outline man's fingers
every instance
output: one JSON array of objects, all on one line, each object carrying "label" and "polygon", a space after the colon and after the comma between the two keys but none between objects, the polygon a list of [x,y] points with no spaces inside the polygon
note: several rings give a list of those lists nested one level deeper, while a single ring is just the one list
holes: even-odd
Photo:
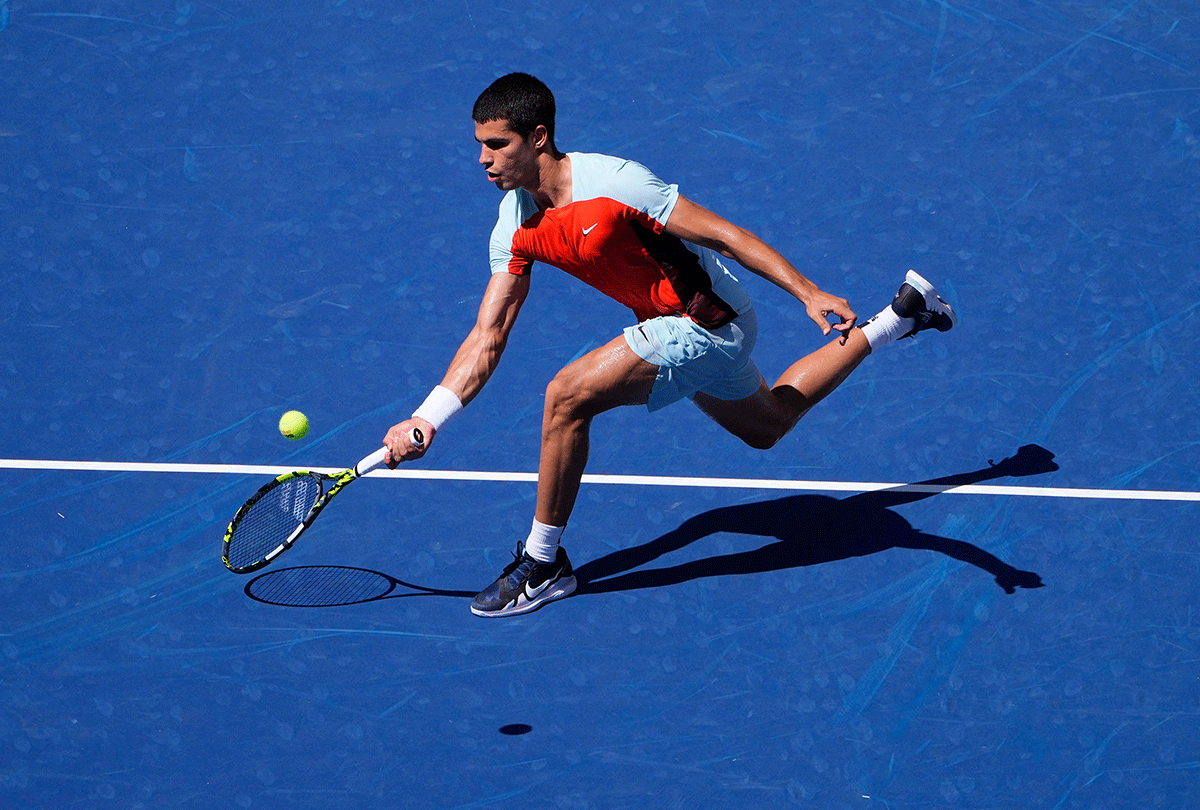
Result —
[{"label": "man's fingers", "polygon": [[385,462],[389,468],[394,469],[401,462],[421,457],[427,448],[427,436],[418,428],[414,428],[408,431],[398,430],[394,428],[386,436],[383,443],[388,450],[385,456]]}]

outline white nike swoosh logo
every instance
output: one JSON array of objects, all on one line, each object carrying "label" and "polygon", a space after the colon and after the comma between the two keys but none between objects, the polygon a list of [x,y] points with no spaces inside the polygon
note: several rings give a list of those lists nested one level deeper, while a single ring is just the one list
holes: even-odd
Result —
[{"label": "white nike swoosh logo", "polygon": [[531,601],[541,594],[553,581],[553,577],[541,585],[532,589],[527,581],[525,585],[525,594],[527,599]]},{"label": "white nike swoosh logo", "polygon": [[591,231],[595,229],[599,225],[597,223],[590,227],[583,228],[583,235],[585,236],[589,235]]}]

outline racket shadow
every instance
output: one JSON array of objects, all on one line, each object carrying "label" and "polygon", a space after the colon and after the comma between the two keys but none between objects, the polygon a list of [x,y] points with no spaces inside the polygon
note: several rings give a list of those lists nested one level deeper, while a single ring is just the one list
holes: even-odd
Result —
[{"label": "racket shadow", "polygon": [[[276,569],[257,576],[246,584],[244,591],[249,598],[262,603],[288,607],[336,607],[389,599],[429,596],[473,598],[476,592],[438,589],[412,584],[378,571],[347,566],[315,565]],[[396,592],[396,588],[406,588],[408,592]]]},{"label": "racket shadow", "polygon": [[[1044,586],[1039,574],[1017,569],[976,545],[919,531],[890,508],[931,497],[950,488],[1005,477],[1021,477],[1057,471],[1053,453],[1037,445],[1025,445],[1011,457],[980,470],[840,499],[821,495],[800,495],[715,509],[685,521],[680,527],[641,546],[620,550],[576,568],[577,594],[607,593],[675,585],[701,578],[762,573],[814,565],[870,555],[894,548],[933,550],[975,566],[991,574],[999,586],[1011,595],[1018,588],[1038,588]],[[777,538],[775,542],[750,551],[700,559],[665,568],[633,570],[717,532]]]}]

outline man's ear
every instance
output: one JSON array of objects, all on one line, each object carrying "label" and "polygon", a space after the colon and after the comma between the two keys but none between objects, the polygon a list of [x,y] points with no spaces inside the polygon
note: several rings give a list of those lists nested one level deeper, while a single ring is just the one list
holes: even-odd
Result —
[{"label": "man's ear", "polygon": [[543,125],[537,125],[530,135],[530,141],[532,146],[539,151],[549,151],[549,136],[547,128]]}]

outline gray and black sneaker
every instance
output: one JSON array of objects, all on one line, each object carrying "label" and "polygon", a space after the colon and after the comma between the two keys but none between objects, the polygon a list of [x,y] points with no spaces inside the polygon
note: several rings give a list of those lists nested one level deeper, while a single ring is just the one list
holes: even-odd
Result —
[{"label": "gray and black sneaker", "polygon": [[524,552],[523,544],[518,543],[514,556],[514,560],[494,583],[476,596],[471,606],[472,611],[476,616],[495,617],[519,615],[536,610],[548,602],[568,596],[575,591],[577,584],[571,564],[564,550],[559,546],[554,564],[546,564],[533,559]]},{"label": "gray and black sneaker", "polygon": [[909,270],[891,305],[894,312],[901,317],[915,319],[915,327],[900,338],[914,337],[918,332],[932,328],[942,332],[950,331],[957,323],[957,316],[952,307],[939,296],[934,286],[914,271]]}]

